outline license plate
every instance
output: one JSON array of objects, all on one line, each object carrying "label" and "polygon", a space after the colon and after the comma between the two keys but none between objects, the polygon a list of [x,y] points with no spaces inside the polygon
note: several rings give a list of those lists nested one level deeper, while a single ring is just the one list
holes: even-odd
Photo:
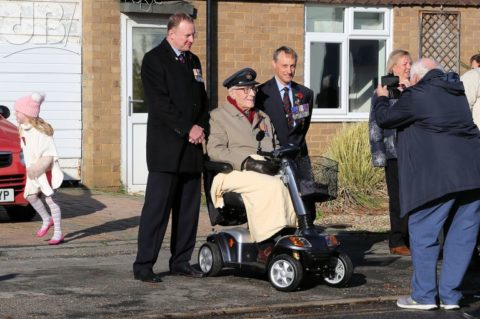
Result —
[{"label": "license plate", "polygon": [[8,188],[6,189],[0,189],[0,202],[14,202],[14,197],[15,199],[14,193],[14,189],[12,188]]}]

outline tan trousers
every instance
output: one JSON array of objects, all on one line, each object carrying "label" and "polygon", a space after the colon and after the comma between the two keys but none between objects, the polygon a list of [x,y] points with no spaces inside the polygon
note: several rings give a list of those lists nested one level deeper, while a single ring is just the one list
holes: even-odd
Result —
[{"label": "tan trousers", "polygon": [[279,177],[262,174],[250,171],[237,171],[235,170],[227,174],[221,173],[216,176],[213,181],[211,191],[211,197],[216,208],[224,206],[222,194],[226,192],[235,192],[240,193],[244,202],[246,209],[249,229],[253,240],[257,242],[264,241],[286,226],[296,227],[296,217],[292,202],[290,198],[288,190]]}]

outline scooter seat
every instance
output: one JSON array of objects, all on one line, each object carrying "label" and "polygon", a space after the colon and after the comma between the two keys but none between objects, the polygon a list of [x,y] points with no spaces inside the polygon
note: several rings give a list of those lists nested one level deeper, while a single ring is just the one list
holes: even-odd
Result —
[{"label": "scooter seat", "polygon": [[230,173],[233,169],[230,163],[208,161],[208,157],[204,164],[204,184],[206,200],[208,210],[211,223],[212,226],[218,225],[225,226],[241,225],[247,222],[247,218],[243,199],[239,193],[229,192],[223,194],[224,206],[225,207],[219,208],[214,207],[210,194],[210,190],[213,179],[217,173]]},{"label": "scooter seat", "polygon": [[239,208],[244,208],[244,203],[242,198],[240,194],[239,193],[231,192],[227,192],[223,194],[223,196],[224,204],[227,206]]}]

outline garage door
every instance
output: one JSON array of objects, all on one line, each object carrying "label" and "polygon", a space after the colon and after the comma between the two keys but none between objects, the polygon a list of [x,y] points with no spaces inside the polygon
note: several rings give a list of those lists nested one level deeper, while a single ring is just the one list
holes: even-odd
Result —
[{"label": "garage door", "polygon": [[[12,107],[15,100],[34,91],[45,92],[46,98],[39,115],[52,125],[55,130],[54,138],[60,155],[60,163],[66,174],[66,179],[80,180],[81,146],[81,132],[82,128],[81,115],[81,0],[51,1],[8,1],[0,0],[0,103]],[[10,120],[15,122],[14,114]]]}]

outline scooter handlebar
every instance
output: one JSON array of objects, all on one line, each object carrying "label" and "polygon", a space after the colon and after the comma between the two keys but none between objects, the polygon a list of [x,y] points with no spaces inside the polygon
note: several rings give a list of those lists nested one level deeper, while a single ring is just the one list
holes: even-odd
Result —
[{"label": "scooter handlebar", "polygon": [[288,144],[278,149],[276,149],[270,152],[265,152],[260,150],[256,152],[259,155],[264,156],[276,159],[279,159],[285,157],[293,158],[299,153],[300,149],[298,146],[292,144]]}]

